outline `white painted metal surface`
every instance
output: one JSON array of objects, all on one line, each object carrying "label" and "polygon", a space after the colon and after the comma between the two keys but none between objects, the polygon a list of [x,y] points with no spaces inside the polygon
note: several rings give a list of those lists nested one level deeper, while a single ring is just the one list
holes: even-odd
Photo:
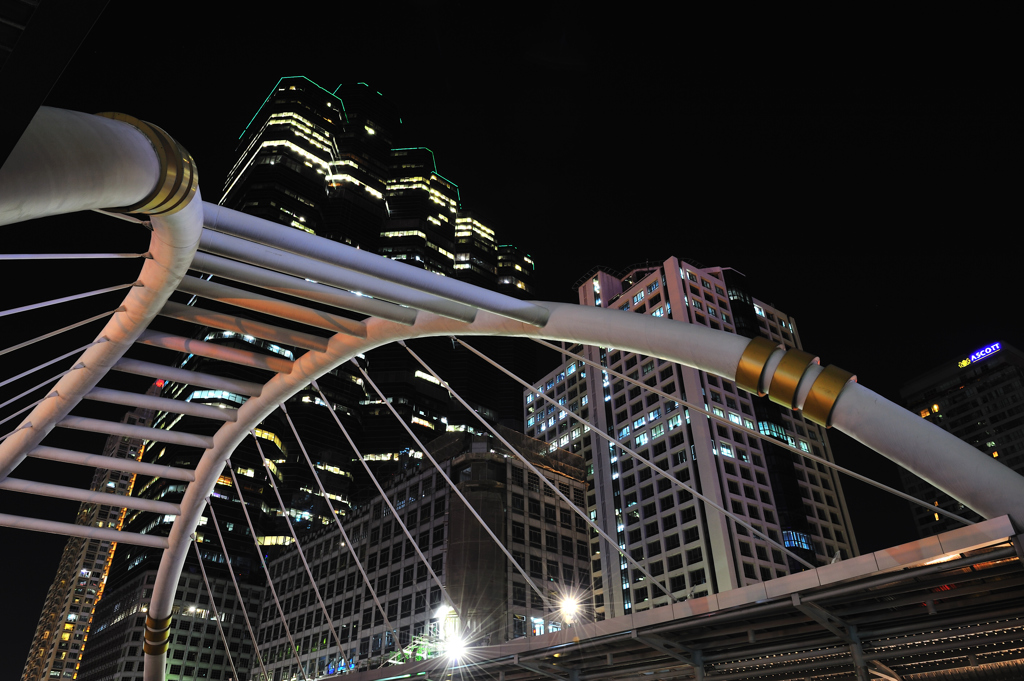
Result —
[{"label": "white painted metal surface", "polygon": [[[520,301],[218,206],[203,203],[197,196],[187,208],[167,218],[152,218],[151,258],[144,261],[138,287],[130,289],[122,308],[100,332],[105,341],[88,347],[78,360],[85,368],[68,373],[55,385],[56,397],[42,401],[21,423],[26,426],[0,444],[0,481],[6,478],[58,422],[77,427],[98,427],[68,414],[111,368],[229,390],[253,396],[211,438],[186,440],[207,448],[180,505],[181,512],[168,537],[143,539],[153,546],[165,546],[149,612],[156,620],[169,616],[183,562],[207,499],[237,444],[279,405],[325,373],[371,349],[395,341],[432,336],[485,335],[552,339],[623,349],[683,364],[732,380],[748,338],[681,322],[614,310],[557,303]],[[147,195],[156,183],[159,164],[147,139],[128,124],[82,114],[43,109],[0,173],[0,225],[56,213],[132,204]],[[350,325],[293,362],[146,330],[160,310],[182,311],[166,305],[201,246],[223,257],[199,254],[206,271],[234,271],[240,280],[309,299],[359,305],[358,297],[337,289],[349,287],[393,302],[366,301],[365,311],[378,310],[389,318],[370,317],[364,321],[365,338]],[[1024,479],[968,445],[858,384],[849,384],[834,407],[833,425],[989,517],[1007,515],[1018,527],[1024,527]],[[274,373],[264,386],[121,358],[136,341],[259,367]],[[68,531],[64,525],[4,518],[0,524],[50,531]],[[222,299],[232,294],[216,286],[189,282],[190,292]],[[163,681],[163,656],[146,662],[146,681]],[[796,402],[801,406],[820,367],[812,367],[800,384]],[[270,312],[276,303],[252,295],[249,309]],[[782,356],[779,350],[768,363],[767,377]],[[130,434],[117,423],[103,431]],[[186,433],[165,433],[161,437],[167,441]],[[306,314],[291,307],[289,319]]]}]

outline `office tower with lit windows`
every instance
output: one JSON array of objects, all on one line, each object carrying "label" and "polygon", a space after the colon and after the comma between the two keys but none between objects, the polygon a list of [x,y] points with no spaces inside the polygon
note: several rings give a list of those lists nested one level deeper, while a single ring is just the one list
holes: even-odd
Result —
[{"label": "office tower with lit windows", "polygon": [[[995,342],[949,360],[905,384],[900,391],[902,405],[1019,473],[1024,474],[1024,353],[1005,343]],[[907,493],[974,522],[983,520],[977,513],[908,471],[901,469],[901,480]],[[961,527],[960,523],[948,517],[916,505],[912,507],[916,529],[923,538]]]},{"label": "office tower with lit windows", "polygon": [[[302,77],[289,77],[279,80],[240,138],[240,157],[225,181],[222,205],[357,247],[418,267],[520,298],[530,295],[533,260],[512,245],[503,245],[493,226],[479,215],[463,208],[459,185],[439,173],[434,150],[401,144],[401,121],[396,107],[377,91],[362,83],[328,90]],[[429,380],[402,348],[384,347],[367,354],[367,370],[422,440],[432,439],[449,427],[477,427],[474,418]],[[417,350],[481,414],[515,428],[521,426],[521,411],[511,382],[467,352],[439,339],[426,339],[417,343]],[[378,461],[403,459],[415,451],[412,442],[391,423],[392,416],[375,395],[365,395],[352,401],[339,400],[353,419],[346,423],[366,454]],[[514,352],[507,339],[487,339],[483,346],[516,370],[531,359],[530,352]],[[349,367],[341,367],[338,375],[359,382]]]},{"label": "office tower with lit windows", "polygon": [[[238,681],[245,681],[252,648],[242,607],[243,602],[254,626],[258,622],[266,581],[239,498],[244,498],[261,551],[269,557],[293,541],[285,520],[286,514],[298,533],[307,533],[333,522],[335,512],[344,517],[349,511],[349,488],[352,477],[337,441],[336,424],[315,416],[326,412],[320,397],[309,388],[289,401],[289,414],[304,434],[308,452],[328,493],[323,498],[281,412],[269,416],[232,454],[231,466],[239,485],[238,490],[226,469],[209,498],[221,531],[214,530],[211,510],[207,507],[194,538],[211,584],[207,589],[193,549],[188,554],[174,598],[166,672],[169,681],[198,678],[227,679],[231,674],[229,654],[240,674]],[[88,650],[78,677],[80,681],[119,681],[142,678],[143,650],[140,638],[144,633],[146,613],[163,551],[155,548],[127,545],[120,549],[111,565],[106,596],[96,609]],[[240,406],[248,397],[226,390],[213,390],[172,381],[163,381],[162,396],[230,411]],[[167,441],[151,441],[142,460],[183,469],[196,469],[205,448],[167,436]],[[207,417],[158,412],[151,426],[170,432],[212,435],[221,423]],[[182,481],[163,477],[140,480],[135,486],[134,496],[174,503],[181,502],[186,486]],[[195,356],[181,356],[178,366],[233,378],[268,380],[261,372]],[[124,529],[143,534],[166,536],[177,516],[133,510],[124,517]],[[259,351],[267,357],[290,357],[293,351],[253,339],[234,338],[230,333],[205,329],[198,338],[224,345]],[[338,395],[355,383],[327,375],[321,385],[329,399],[353,401],[353,395]],[[211,596],[222,615],[229,644],[226,650],[212,619]],[[283,511],[267,480],[256,437],[284,504]],[[236,595],[224,556],[231,556],[230,567],[241,588]]]},{"label": "office tower with lit windows", "polygon": [[[381,498],[358,509],[346,524],[352,547],[344,546],[336,529],[327,528],[306,538],[303,548],[332,623],[328,626],[294,546],[272,562],[270,568],[289,626],[287,633],[279,617],[268,617],[259,629],[258,642],[269,675],[282,679],[302,678],[317,678],[353,669],[376,669],[390,661],[428,659],[443,654],[459,641],[466,645],[498,644],[512,638],[560,630],[567,622],[557,609],[563,596],[590,589],[588,528],[492,435],[451,431],[426,445],[471,505],[554,605],[550,610],[481,527],[473,514],[429,463],[408,468],[385,483],[385,492],[461,616],[457,617],[388,507]],[[586,485],[582,457],[502,428],[505,438],[578,506],[584,503]],[[353,547],[385,611],[390,628],[375,605],[352,556]],[[296,643],[297,655],[290,651],[288,633]],[[545,572],[558,577],[545,581]]]},{"label": "office tower with lit windows", "polygon": [[529,254],[521,253],[516,245],[506,244],[498,246],[498,263],[497,270],[499,291],[511,295],[513,290],[518,290],[521,297],[524,293],[528,295],[533,295],[533,288],[530,282],[530,278],[535,267],[534,261]]},{"label": "office tower with lit windows", "polygon": [[239,137],[241,154],[227,176],[220,204],[266,219],[376,253],[388,208],[384,197],[390,172],[390,155],[400,123],[396,107],[385,98],[361,84],[329,91],[304,78],[281,78]]},{"label": "office tower with lit windows", "polygon": [[[565,349],[673,397],[663,397],[563,354],[563,363],[535,385],[537,389],[557,402],[554,407],[528,390],[523,403],[528,435],[585,456],[588,475],[587,513],[677,599],[703,596],[790,574],[804,567],[728,517],[632,460],[570,415],[578,415],[658,467],[746,521],[811,564],[824,565],[839,553],[843,559],[858,553],[842,490],[835,471],[796,452],[833,460],[825,430],[789,410],[738,388],[734,383],[698,370],[613,348],[574,345]],[[671,319],[747,336],[760,335],[788,348],[801,347],[794,320],[780,310],[751,296],[745,276],[730,268],[704,267],[671,258],[660,264],[640,266],[619,275],[597,269],[579,281],[579,303]],[[591,537],[594,604],[597,618],[613,617],[667,604],[669,598],[600,538]],[[689,410],[683,401],[706,407],[719,421]],[[751,436],[755,432],[768,436],[767,441]]]},{"label": "office tower with lit windows", "polygon": [[[302,77],[280,79],[240,136],[238,160],[226,178],[221,204],[280,224],[282,230],[297,229],[389,257],[446,276],[458,276],[463,268],[457,254],[476,254],[491,278],[483,283],[497,289],[497,241],[492,230],[475,218],[456,234],[462,206],[457,185],[438,173],[432,150],[399,145],[401,122],[395,107],[379,93],[360,83],[329,91]],[[236,489],[226,470],[210,498],[224,534],[224,548],[216,534],[205,529],[212,518],[207,511],[196,538],[215,593],[227,599],[232,636],[242,636],[244,621],[226,570],[223,547],[232,558],[231,568],[243,588],[242,601],[251,599],[250,618],[258,617],[265,582],[238,499],[244,495],[253,518],[254,532],[264,552],[271,557],[292,541],[283,517],[289,516],[301,536],[331,524],[334,513],[345,517],[353,507],[352,493],[372,499],[372,489],[318,393],[309,386],[291,398],[286,406],[327,489],[327,499],[320,494],[289,426],[279,410],[267,418],[255,432],[285,505],[282,511],[266,480],[254,437],[245,438],[232,455],[231,464],[241,489]],[[81,681],[106,681],[139,671],[141,647],[136,640],[161,555],[157,550],[134,546],[121,550],[111,569],[107,601],[97,610],[93,649],[83,665]],[[353,367],[342,366],[317,380],[335,413],[379,473],[394,473],[418,461],[415,445]],[[431,440],[451,429],[478,429],[480,425],[399,347],[384,347],[360,360],[422,442]],[[209,635],[209,594],[201,583],[198,563],[190,552],[176,593],[167,679],[226,678],[225,655],[218,637]],[[495,421],[522,423],[516,389],[504,403],[496,399],[501,378],[494,369],[478,369],[446,340],[428,340],[415,348],[480,412]],[[270,365],[297,357],[297,350],[249,336],[165,319],[160,322],[178,335],[262,355]],[[174,365],[244,383],[263,384],[273,372],[181,353]],[[245,394],[168,381],[161,396],[231,410],[248,400]],[[144,461],[189,469],[197,466],[204,447],[169,440],[151,443]],[[219,423],[196,416],[156,413],[153,428],[212,436]],[[167,534],[174,517],[136,511],[125,518],[125,529],[148,534]],[[184,485],[159,478],[137,486],[137,495],[174,503],[182,499]],[[214,300],[202,299],[203,309],[238,314]],[[318,332],[255,314],[255,319],[307,332]],[[479,237],[482,247],[464,244],[463,230]],[[238,643],[243,666],[248,666],[248,644]],[[173,303],[192,304],[188,297],[176,293]]]},{"label": "office tower with lit windows", "polygon": [[459,186],[439,173],[435,153],[429,148],[398,145],[402,123],[396,107],[386,98],[363,83],[328,90],[303,77],[281,78],[240,137],[240,156],[226,178],[220,204],[447,276],[455,276],[492,290],[502,285],[510,295],[522,296],[529,291],[527,264],[533,269],[531,257],[518,255],[515,246],[500,246],[495,229],[475,213],[463,209]]},{"label": "office tower with lit windows", "polygon": [[[47,594],[21,681],[45,681],[49,679],[75,678],[89,637],[94,611],[104,594],[111,562],[117,548],[117,542],[71,536],[66,544],[54,581]],[[75,523],[100,528],[122,528],[126,510],[116,506],[82,503]],[[114,469],[96,469],[90,489],[123,496],[132,494],[136,475]],[[138,459],[143,453],[144,443],[141,439],[112,435],[107,438],[102,454],[113,459]],[[153,416],[153,410],[138,408],[124,415],[122,423],[148,427]],[[157,395],[164,382],[158,380],[146,394]]]}]

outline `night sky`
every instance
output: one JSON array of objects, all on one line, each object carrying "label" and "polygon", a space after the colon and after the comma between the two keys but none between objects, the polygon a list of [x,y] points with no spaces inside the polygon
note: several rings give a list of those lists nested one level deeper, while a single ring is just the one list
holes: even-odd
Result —
[{"label": "night sky", "polygon": [[[212,17],[194,10],[157,17],[131,3],[113,0],[44,103],[85,112],[121,111],[161,126],[191,152],[198,165],[205,200],[217,201],[226,172],[237,156],[236,139],[281,75],[304,75],[331,90],[340,83],[364,81],[399,105],[403,122],[399,144],[432,148],[441,173],[459,185],[464,207],[481,213],[506,241],[535,256],[538,298],[575,302],[572,284],[596,264],[616,268],[673,255],[742,271],[754,295],[794,315],[805,349],[858,375],[860,382],[893,400],[906,379],[997,340],[1024,348],[1024,331],[1015,306],[1021,246],[1011,234],[1019,228],[1020,109],[1008,42],[991,32],[995,17],[982,21],[859,17],[861,26],[822,17],[770,18],[791,28],[770,32],[758,17],[686,17],[669,28],[659,16],[628,26],[582,5],[520,13],[457,9],[438,3],[414,3],[382,13],[319,9],[301,2],[294,17],[282,3],[268,16],[254,16],[248,2]],[[15,678],[20,673],[46,589],[65,540],[0,530],[0,540],[32,547],[27,556],[5,548],[6,613],[0,620],[0,678]],[[913,539],[904,504],[846,479],[843,483],[862,552]],[[58,238],[39,246],[39,237],[70,228],[65,241],[99,251],[146,247],[137,229],[86,216],[15,233],[7,227],[5,249],[47,251]],[[107,269],[83,284],[4,266],[4,289],[27,303],[132,278]],[[839,462],[889,483],[897,480],[893,465],[831,430]],[[11,356],[0,379],[35,365],[28,354]],[[77,505],[53,502],[43,512],[70,523]],[[40,317],[35,334],[53,329]]]}]

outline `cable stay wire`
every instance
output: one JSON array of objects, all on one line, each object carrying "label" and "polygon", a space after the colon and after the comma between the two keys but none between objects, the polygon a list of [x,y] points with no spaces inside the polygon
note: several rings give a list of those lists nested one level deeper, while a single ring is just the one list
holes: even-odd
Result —
[{"label": "cable stay wire", "polygon": [[[400,651],[404,656],[404,648],[398,639],[397,629],[390,621],[374,587],[365,570],[354,545],[343,527],[337,514],[334,510],[326,491],[300,436],[283,402],[280,406],[305,458],[320,491],[332,512],[332,516],[351,555],[359,571],[375,605],[380,613],[387,629],[393,632],[395,641]],[[344,660],[345,653],[344,649],[339,649],[339,653]],[[347,439],[347,432],[342,428],[343,432]],[[356,449],[357,456],[362,460],[361,456]],[[377,480],[370,474],[375,484]]]},{"label": "cable stay wire", "polygon": [[[221,552],[224,556],[225,562],[235,590],[237,601],[241,607],[243,615],[250,638],[262,672],[264,681],[269,681],[270,677],[267,673],[257,641],[256,635],[252,628],[247,609],[245,606],[237,580],[227,552],[227,548],[218,522],[213,507],[211,500],[208,496],[206,501],[209,512],[218,536]],[[227,465],[230,466],[230,460]]]},{"label": "cable stay wire", "polygon": [[1,350],[0,355],[1,356],[32,345],[38,342],[55,336],[65,332],[85,325],[116,313],[125,311],[125,308],[122,306],[110,311],[102,313],[51,332],[38,336],[34,338]]},{"label": "cable stay wire", "polygon": [[[591,431],[633,458],[634,462],[648,468],[669,480],[682,490],[686,491],[742,526],[809,569],[816,567],[791,551],[781,543],[772,539],[763,531],[759,530],[741,518],[679,480],[675,476],[651,463],[631,449],[603,432],[593,424],[570,411],[564,412],[577,421],[589,427]],[[525,387],[533,393],[560,410],[562,406],[517,376],[461,340],[455,339],[463,346]]]},{"label": "cable stay wire", "polygon": [[0,437],[0,442],[4,441],[18,432],[24,429],[33,427],[31,422],[27,422],[29,423],[24,423],[14,430]]},{"label": "cable stay wire", "polygon": [[101,337],[96,340],[48,361],[38,365],[17,375],[0,382],[0,387],[4,386],[37,371],[85,350],[94,345],[107,341],[106,337]]},{"label": "cable stay wire", "polygon": [[[399,345],[406,349],[413,358],[418,362],[471,414],[486,428],[512,453],[521,460],[526,460],[520,452],[474,409],[445,381],[421,358],[403,341],[398,341]],[[546,597],[525,570],[523,566],[519,565],[504,545],[500,545],[504,553],[511,563],[519,572],[522,577],[530,584],[531,588],[547,602]],[[530,467],[539,477],[543,477],[537,470]],[[579,509],[581,513],[585,515],[584,509]],[[572,508],[577,508],[574,504],[570,504]]]},{"label": "cable stay wire", "polygon": [[[1,409],[41,388],[47,387],[62,377],[80,368],[85,368],[84,364],[79,363],[69,369],[62,372],[11,398],[0,405]],[[53,395],[47,395],[44,399]]]},{"label": "cable stay wire", "polygon": [[223,629],[221,618],[216,605],[214,592],[210,586],[205,569],[202,556],[195,532],[191,537],[204,583],[206,587],[217,628],[234,678],[238,679],[239,677],[232,658],[228,642]]},{"label": "cable stay wire", "polygon": [[[455,483],[441,468],[427,450],[408,423],[404,422],[384,395],[366,372],[353,361],[356,367],[381,398],[401,425],[410,435],[419,447],[445,480],[468,508],[473,509]],[[619,544],[612,539],[592,520],[587,516],[587,512],[573,504],[562,492],[555,483],[550,480],[534,465],[514,449],[510,451],[531,471],[547,484],[555,495],[564,502],[569,508],[577,510],[581,517],[602,537],[616,547]],[[646,568],[635,560],[623,550],[620,550],[625,558],[639,569],[644,576],[660,589],[664,589]],[[477,517],[479,521],[496,542],[501,543],[494,535],[482,520]],[[677,600],[671,593],[666,590],[672,600]]]},{"label": "cable stay wire", "polygon": [[659,589],[663,591],[674,602],[678,602],[671,592],[650,574],[647,569],[629,555],[624,549],[619,547],[619,543],[598,526],[593,520],[589,518],[585,510],[577,506],[564,495],[555,483],[550,480],[523,455],[485,421],[456,393],[452,387],[439,376],[417,355],[409,347],[402,343],[406,350],[466,408],[470,413],[475,415],[528,469],[548,486],[558,498],[565,502],[570,508],[575,509],[580,517],[603,538],[616,548],[619,554],[637,569]]},{"label": "cable stay wire", "polygon": [[455,613],[457,618],[462,622],[462,616],[458,607],[446,590],[413,536],[401,518],[389,497],[370,468],[362,454],[343,425],[329,402],[315,380],[312,384],[320,395],[325,406],[332,415],[341,432],[363,466],[381,497],[395,518],[395,522],[399,525],[419,558],[427,569],[428,573],[440,590],[441,594]]},{"label": "cable stay wire", "polygon": [[294,541],[300,558],[312,586],[315,595],[325,618],[326,623],[340,651],[342,650],[342,644],[333,623],[333,619],[324,602],[305,556],[303,548],[297,536],[286,508],[281,497],[268,462],[264,455],[259,439],[254,430],[249,432],[255,441],[259,455],[263,463],[269,480],[269,484],[276,498],[291,535]]},{"label": "cable stay wire", "polygon": [[[931,503],[919,499],[823,458],[755,430],[745,429],[744,433],[749,437],[753,437],[796,454],[816,461],[858,480],[911,502],[939,513],[967,525],[975,524],[974,522],[943,509],[934,507]],[[541,339],[533,339],[539,344],[563,353],[568,356],[581,361],[593,367],[665,398],[670,399],[717,422],[730,427],[738,425],[700,406],[678,398],[640,381],[601,365],[580,355],[568,351]]]},{"label": "cable stay wire", "polygon": [[126,259],[143,258],[152,259],[150,252],[142,253],[107,253],[60,253],[0,254],[0,260],[57,260],[80,259]]},{"label": "cable stay wire", "polygon": [[272,579],[256,534],[236,477],[229,460],[227,467],[235,489],[238,495],[247,524],[263,569],[267,580],[268,587],[271,592],[281,620],[282,627],[289,641],[291,652],[298,664],[303,681],[309,681],[306,675],[303,663],[299,656],[298,650],[291,632]]},{"label": "cable stay wire", "polygon": [[128,288],[145,286],[141,281],[136,281],[131,283],[109,287],[42,302],[2,311],[0,311],[0,317],[8,316],[22,312],[29,311],[59,304]]},{"label": "cable stay wire", "polygon": [[1,420],[0,421],[0,425],[1,425],[20,415],[29,410],[42,403],[49,396],[47,396],[29,404],[25,406]]}]

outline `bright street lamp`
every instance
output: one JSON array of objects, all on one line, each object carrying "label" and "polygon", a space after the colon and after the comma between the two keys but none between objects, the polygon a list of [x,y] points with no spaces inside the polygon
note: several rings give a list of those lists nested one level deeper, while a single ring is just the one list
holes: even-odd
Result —
[{"label": "bright street lamp", "polygon": [[564,620],[567,624],[572,623],[578,614],[580,609],[580,603],[578,599],[573,596],[564,596],[560,602],[559,607],[560,612]]},{"label": "bright street lamp", "polygon": [[458,636],[453,636],[446,641],[446,654],[452,661],[457,661],[465,655],[466,651],[466,645],[465,640]]}]

